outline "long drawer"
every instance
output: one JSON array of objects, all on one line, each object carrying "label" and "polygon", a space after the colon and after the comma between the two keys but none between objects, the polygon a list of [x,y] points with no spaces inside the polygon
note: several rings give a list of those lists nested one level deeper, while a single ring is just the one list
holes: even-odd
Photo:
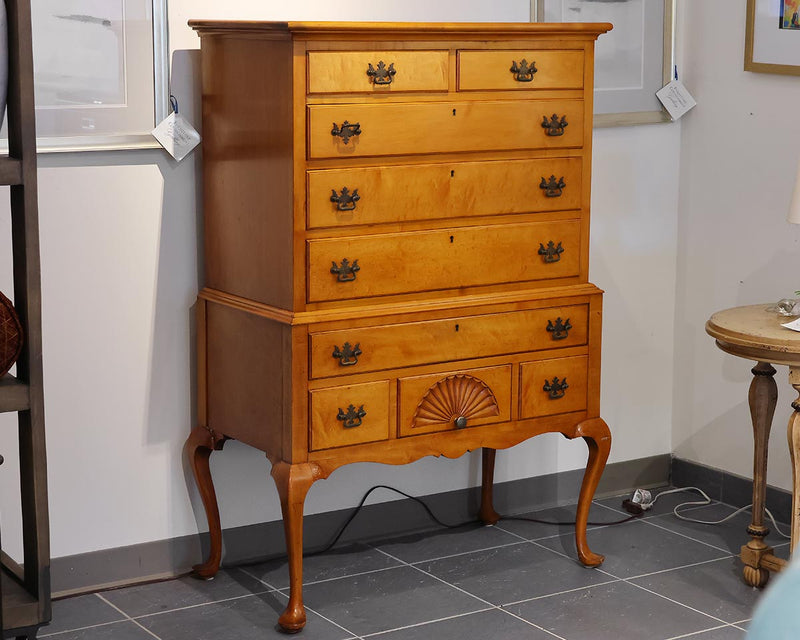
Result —
[{"label": "long drawer", "polygon": [[579,158],[547,158],[526,160],[449,163],[315,170],[308,172],[308,228],[487,215],[576,209],[581,206],[583,160]]},{"label": "long drawer", "polygon": [[583,88],[584,66],[584,51],[572,50],[464,50],[458,52],[458,89],[462,91],[467,90],[497,90],[578,89]]},{"label": "long drawer", "polygon": [[579,275],[581,222],[576,220],[466,227],[441,230],[309,240],[307,244],[308,268],[308,301],[313,302],[344,300],[375,296],[571,277]]},{"label": "long drawer", "polygon": [[583,146],[584,102],[577,100],[515,100],[380,104],[376,102],[339,105],[312,105],[308,107],[309,158],[337,158],[478,151],[561,148]]},{"label": "long drawer", "polygon": [[310,333],[310,350],[311,378],[320,378],[466,359],[586,345],[588,334],[588,305],[580,304],[531,310],[527,310],[408,323]]},{"label": "long drawer", "polygon": [[392,93],[408,91],[448,91],[448,66],[449,54],[447,50],[409,51],[313,51],[308,53],[308,93]]}]

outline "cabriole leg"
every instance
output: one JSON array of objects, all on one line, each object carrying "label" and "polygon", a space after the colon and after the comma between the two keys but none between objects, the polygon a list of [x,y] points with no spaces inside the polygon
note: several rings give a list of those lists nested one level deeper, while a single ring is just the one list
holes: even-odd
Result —
[{"label": "cabriole leg", "polygon": [[227,437],[215,434],[212,430],[202,426],[195,426],[185,444],[191,468],[202,499],[209,527],[210,541],[209,555],[206,561],[193,567],[194,574],[202,578],[213,578],[219,570],[222,554],[222,538],[221,525],[217,500],[210,471],[209,460],[212,451],[222,449]]},{"label": "cabriole leg", "polygon": [[500,516],[495,510],[493,506],[493,479],[496,453],[496,449],[486,448],[482,448],[482,475],[481,502],[478,517],[486,525],[494,525],[500,520]]},{"label": "cabriole leg", "polygon": [[321,477],[319,467],[313,463],[289,464],[282,462],[275,462],[272,468],[272,475],[275,481],[280,499],[287,547],[290,584],[289,601],[285,610],[278,620],[279,624],[285,632],[298,632],[305,626],[306,616],[302,595],[303,533],[303,508],[306,495],[313,482]]}]

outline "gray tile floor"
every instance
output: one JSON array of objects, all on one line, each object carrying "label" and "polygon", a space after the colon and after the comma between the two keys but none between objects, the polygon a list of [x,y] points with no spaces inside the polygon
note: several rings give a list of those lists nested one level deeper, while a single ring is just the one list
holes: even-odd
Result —
[{"label": "gray tile floor", "polygon": [[[759,592],[743,584],[737,557],[750,514],[740,514],[730,521],[713,527],[679,521],[670,513],[673,504],[691,499],[682,494],[665,497],[644,518],[618,525],[592,525],[588,535],[591,548],[607,557],[600,569],[585,569],[576,560],[571,527],[505,520],[494,527],[467,526],[456,530],[439,530],[401,538],[352,544],[305,559],[305,595],[309,622],[300,637],[309,640],[342,640],[373,638],[384,640],[548,640],[665,640],[669,639],[742,640]],[[41,637],[65,640],[240,640],[286,638],[274,627],[287,599],[288,578],[285,561],[277,561],[225,569],[211,582],[188,578],[124,588],[55,601],[53,622],[39,632]],[[620,497],[593,502],[590,518],[592,522],[609,522],[624,517]],[[692,516],[716,521],[735,509],[716,503],[692,509]],[[574,505],[530,514],[538,518],[560,521],[574,519]],[[768,540],[780,555],[788,555],[788,543],[773,533]]]}]

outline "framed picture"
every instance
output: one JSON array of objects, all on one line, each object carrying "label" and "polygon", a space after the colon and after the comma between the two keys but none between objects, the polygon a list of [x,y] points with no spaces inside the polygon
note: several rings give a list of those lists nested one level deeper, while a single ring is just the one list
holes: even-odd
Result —
[{"label": "framed picture", "polygon": [[595,89],[594,98],[595,126],[617,126],[663,122],[669,122],[670,118],[654,94],[672,79],[673,69],[674,21],[674,0],[531,0],[532,20],[546,22],[612,22],[614,29],[598,39],[595,50]]},{"label": "framed picture", "polygon": [[800,75],[800,0],[748,0],[745,40],[745,53],[744,70],[749,71],[793,75]]},{"label": "framed picture", "polygon": [[149,132],[169,113],[167,21],[166,0],[37,0],[31,3],[34,53],[34,78],[38,151],[73,151],[142,148],[159,146]]}]

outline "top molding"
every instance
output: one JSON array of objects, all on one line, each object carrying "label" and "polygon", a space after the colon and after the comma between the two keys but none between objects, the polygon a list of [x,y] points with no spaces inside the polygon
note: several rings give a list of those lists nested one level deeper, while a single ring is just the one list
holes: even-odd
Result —
[{"label": "top molding", "polygon": [[270,37],[353,35],[375,36],[380,35],[401,35],[405,37],[412,35],[451,35],[468,36],[472,35],[513,36],[532,36],[543,35],[580,36],[596,38],[601,34],[609,31],[614,27],[609,23],[528,23],[524,22],[504,23],[394,22],[289,22],[190,20],[187,24],[201,35],[216,34],[257,34]]}]

